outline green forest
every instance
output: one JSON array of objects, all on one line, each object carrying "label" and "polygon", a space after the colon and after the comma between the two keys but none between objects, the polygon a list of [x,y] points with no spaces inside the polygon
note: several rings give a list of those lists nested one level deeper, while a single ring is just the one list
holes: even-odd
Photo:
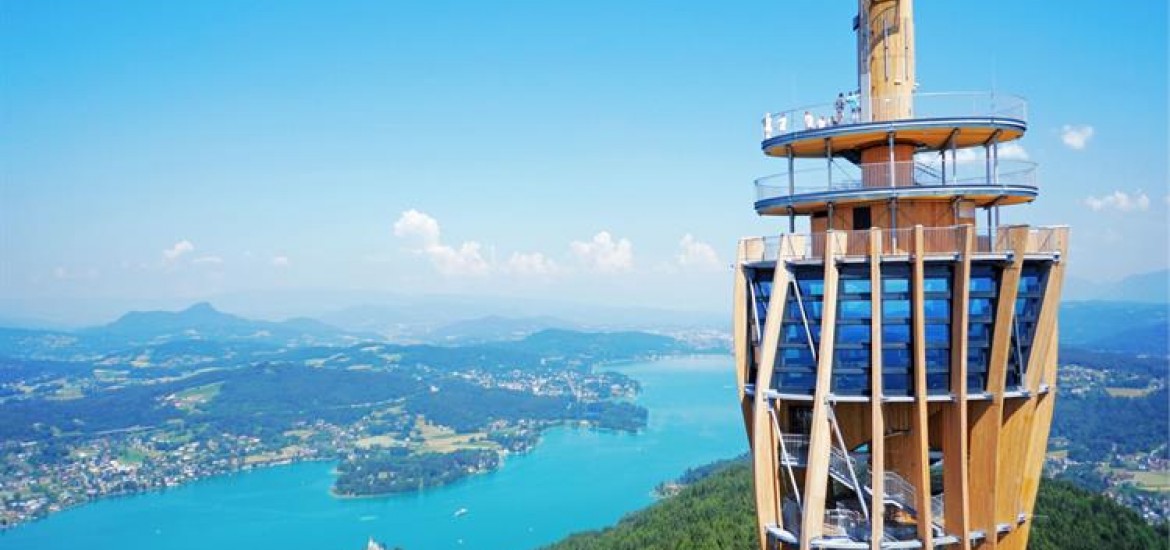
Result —
[{"label": "green forest", "polygon": [[[754,523],[755,512],[749,464],[739,461],[716,469],[706,477],[686,487],[681,493],[622,519],[616,526],[599,531],[576,534],[546,549],[548,550],[711,550],[750,550],[757,547]],[[1165,528],[1153,529],[1135,513],[1099,495],[1095,495],[1062,481],[1046,479],[1041,486],[1029,548],[1033,550],[1145,550],[1170,548]]]}]

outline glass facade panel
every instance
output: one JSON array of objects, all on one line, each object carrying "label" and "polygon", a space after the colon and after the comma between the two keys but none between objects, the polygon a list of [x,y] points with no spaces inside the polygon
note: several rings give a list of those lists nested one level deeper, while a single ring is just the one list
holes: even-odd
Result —
[{"label": "glass facade panel", "polygon": [[867,320],[871,318],[871,304],[869,299],[850,299],[844,295],[839,297],[840,305],[840,319]]},{"label": "glass facade panel", "polygon": [[950,303],[949,299],[928,299],[924,301],[924,310],[925,314],[928,319],[941,319],[946,320],[950,318]]},{"label": "glass facade panel", "polygon": [[837,395],[870,395],[869,379],[870,375],[869,348],[872,312],[870,296],[870,268],[868,264],[842,265],[839,270],[837,332],[834,347],[832,390]]},{"label": "glass facade panel", "polygon": [[1014,316],[1011,326],[1011,347],[1009,351],[1005,386],[1007,390],[1020,389],[1024,383],[1028,367],[1028,360],[1043,298],[1043,292],[1050,266],[1046,261],[1025,261],[1021,272]]},{"label": "glass facade panel", "polygon": [[909,324],[883,324],[882,328],[883,336],[883,344],[909,344],[911,340],[910,335],[910,328]]},{"label": "glass facade panel", "polygon": [[865,344],[867,347],[870,341],[871,329],[869,322],[863,325],[857,324],[841,325],[837,327],[836,339],[837,337],[838,348],[851,344]]},{"label": "glass facade panel", "polygon": [[821,331],[820,321],[822,316],[824,287],[823,280],[823,269],[819,266],[799,266],[792,269],[795,284],[790,284],[781,329],[785,336],[777,356],[772,383],[772,388],[785,393],[810,394],[815,391],[816,377],[816,363],[814,350],[819,350]]},{"label": "glass facade panel", "polygon": [[894,321],[910,318],[910,299],[898,299],[894,300],[888,299],[883,294],[883,319]]},{"label": "glass facade panel", "polygon": [[924,296],[924,305],[926,375],[927,391],[931,394],[945,394],[950,392],[950,377],[951,319],[950,303],[953,278],[953,269],[951,264],[929,264],[925,265],[923,290]]},{"label": "glass facade panel", "polygon": [[910,270],[908,264],[890,264],[882,266],[882,296],[883,362],[882,366],[883,394],[890,396],[906,396],[913,394],[913,369],[912,350]]},{"label": "glass facade panel", "polygon": [[841,292],[844,294],[863,294],[867,295],[871,292],[870,281],[867,277],[863,279],[842,279]]},{"label": "glass facade panel", "polygon": [[[822,266],[791,266],[794,282],[789,286],[784,306],[780,342],[774,369],[773,388],[784,393],[810,394],[815,390],[817,353],[820,349],[824,286]],[[838,299],[836,311],[837,325],[834,343],[832,391],[840,395],[870,395],[870,349],[873,306],[868,264],[842,264],[839,268]],[[913,350],[914,346],[911,271],[907,263],[891,262],[882,266],[882,378],[887,396],[913,396],[914,388]],[[953,263],[928,261],[925,267],[923,312],[926,383],[929,394],[942,394],[950,391],[951,356]],[[971,269],[968,325],[962,329],[968,337],[967,388],[974,393],[986,391],[1002,261],[974,260]],[[1009,390],[1023,382],[1049,264],[1028,260],[1023,266],[1015,321],[1006,327],[1012,331],[1007,379]],[[766,319],[768,299],[771,293],[772,270],[758,270],[753,286],[753,297],[761,323]]]},{"label": "glass facade panel", "polygon": [[967,377],[967,392],[980,393],[986,391],[989,366],[990,350],[995,319],[995,312],[1001,268],[999,262],[989,261],[972,262],[969,287],[968,352]]}]

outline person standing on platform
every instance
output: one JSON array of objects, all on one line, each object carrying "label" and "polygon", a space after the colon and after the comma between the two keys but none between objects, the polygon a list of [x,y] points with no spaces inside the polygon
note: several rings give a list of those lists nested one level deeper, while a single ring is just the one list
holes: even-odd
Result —
[{"label": "person standing on platform", "polygon": [[860,110],[858,94],[855,90],[847,95],[846,100],[849,107],[851,116],[851,121],[854,125],[860,122]]},{"label": "person standing on platform", "polygon": [[804,126],[806,130],[815,128],[815,122],[813,116],[809,111],[805,111],[803,118]]},{"label": "person standing on platform", "polygon": [[844,120],[844,112],[846,103],[845,98],[843,93],[839,93],[834,103],[835,112],[835,116],[833,120],[834,125],[841,124]]}]

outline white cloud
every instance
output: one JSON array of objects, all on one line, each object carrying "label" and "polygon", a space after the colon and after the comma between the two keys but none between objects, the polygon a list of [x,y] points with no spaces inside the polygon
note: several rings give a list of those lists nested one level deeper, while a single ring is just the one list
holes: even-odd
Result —
[{"label": "white cloud", "polygon": [[[1022,161],[1027,161],[1030,157],[1026,149],[1018,143],[1014,142],[1011,142],[998,146],[998,160],[1009,161],[1015,160]],[[965,164],[982,163],[986,162],[986,155],[982,148],[964,148],[955,151],[955,162],[960,165]],[[930,155],[924,161],[931,164],[937,164],[939,160],[937,155]]]},{"label": "white cloud", "polygon": [[551,259],[538,252],[530,253],[524,253],[514,252],[509,259],[505,267],[506,271],[513,274],[531,276],[547,276],[556,274],[560,272],[560,267]]},{"label": "white cloud", "polygon": [[1094,128],[1089,125],[1063,125],[1061,132],[1061,139],[1064,144],[1070,148],[1076,150],[1083,150],[1087,146],[1088,142],[1094,134]]},{"label": "white cloud", "polygon": [[679,253],[676,258],[679,265],[686,268],[695,268],[705,270],[718,270],[721,265],[714,248],[708,244],[697,240],[689,233],[683,236],[679,243]]},{"label": "white cloud", "polygon": [[486,274],[490,269],[488,262],[484,259],[481,253],[481,246],[478,242],[470,241],[463,243],[458,249],[445,245],[436,245],[427,247],[423,251],[429,258],[436,269],[442,274],[447,276],[460,275],[479,275]]},{"label": "white cloud", "polygon": [[1029,160],[1029,154],[1021,144],[1014,142],[1010,142],[998,147],[998,158],[1001,160],[1014,160],[1025,161]]},{"label": "white cloud", "polygon": [[633,262],[632,243],[627,239],[623,238],[615,241],[609,232],[602,231],[594,235],[590,242],[573,241],[570,245],[572,253],[587,267],[592,270],[602,272],[614,272],[627,271],[633,269]]},{"label": "white cloud", "polygon": [[212,265],[221,265],[225,262],[222,257],[211,255],[205,255],[193,259],[191,263],[199,265],[203,264]]},{"label": "white cloud", "polygon": [[285,268],[289,267],[291,263],[289,257],[285,255],[278,255],[271,258],[271,265],[278,268]]},{"label": "white cloud", "polygon": [[182,256],[195,250],[195,246],[188,240],[184,239],[176,243],[171,247],[163,251],[164,259],[168,262],[174,262]]},{"label": "white cloud", "polygon": [[402,213],[394,225],[394,236],[414,241],[414,250],[428,257],[434,267],[443,275],[482,275],[490,271],[490,265],[484,258],[481,252],[482,247],[478,242],[472,241],[464,242],[457,248],[442,243],[440,226],[436,219],[422,212],[412,209]]},{"label": "white cloud", "polygon": [[440,241],[440,230],[437,220],[426,214],[412,209],[402,213],[399,219],[394,223],[394,236],[401,238],[417,238],[421,242],[422,248],[439,245]]},{"label": "white cloud", "polygon": [[1126,212],[1138,210],[1143,211],[1148,210],[1150,205],[1150,199],[1143,191],[1139,190],[1132,195],[1119,190],[1099,198],[1091,196],[1084,199],[1084,204],[1094,211],[1100,211],[1108,209]]}]

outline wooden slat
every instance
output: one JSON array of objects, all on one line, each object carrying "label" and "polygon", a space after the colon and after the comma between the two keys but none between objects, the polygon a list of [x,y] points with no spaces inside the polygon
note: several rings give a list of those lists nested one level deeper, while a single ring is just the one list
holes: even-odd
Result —
[{"label": "wooden slat", "polygon": [[914,248],[911,279],[912,301],[912,335],[914,386],[914,409],[911,425],[911,436],[914,455],[911,460],[912,471],[908,472],[908,480],[916,491],[916,500],[918,537],[924,548],[933,548],[933,539],[929,453],[928,393],[926,372],[924,290],[924,257],[925,253],[923,227],[915,225],[913,243]]},{"label": "wooden slat", "polygon": [[869,233],[868,251],[870,264],[871,308],[870,380],[871,387],[870,404],[870,424],[871,488],[871,550],[880,550],[884,529],[884,514],[885,432],[882,399],[882,293],[881,270],[882,232],[874,227]]},{"label": "wooden slat", "polygon": [[[752,411],[752,460],[759,540],[762,550],[766,550],[768,525],[783,526],[780,507],[780,482],[778,474],[778,443],[770,419],[767,391],[770,387],[779,343],[779,338],[791,275],[782,256],[777,261],[774,273],[772,290],[768,308],[769,314],[765,322],[761,359],[758,365]],[[781,239],[793,239],[791,235],[784,235]]]},{"label": "wooden slat", "polygon": [[824,290],[821,325],[821,336],[817,359],[817,375],[812,414],[808,464],[805,473],[802,526],[800,540],[801,548],[809,548],[812,540],[821,536],[823,531],[824,507],[829,475],[828,461],[830,456],[831,434],[829,420],[828,400],[831,388],[834,337],[836,320],[838,285],[838,271],[835,258],[836,251],[844,248],[844,234],[837,232],[828,232],[824,241]]},{"label": "wooden slat", "polygon": [[967,408],[968,404],[967,379],[970,267],[973,244],[973,226],[962,226],[958,238],[960,256],[954,267],[951,304],[951,364],[950,389],[955,398],[954,403],[944,404],[944,433],[943,437],[944,469],[943,483],[944,489],[944,511],[946,532],[960,536],[959,548],[966,550],[970,545],[967,427],[968,421]]},{"label": "wooden slat", "polygon": [[1006,379],[1006,368],[1020,274],[1028,239],[1028,229],[1024,227],[1005,228],[1008,247],[1012,252],[1012,261],[1003,268],[1000,277],[995,322],[993,329],[988,372],[987,391],[993,396],[990,401],[975,402],[969,410],[971,427],[969,444],[970,456],[969,470],[970,488],[970,528],[988,533],[980,548],[993,549],[997,548],[996,525],[996,506],[1001,427]]}]

